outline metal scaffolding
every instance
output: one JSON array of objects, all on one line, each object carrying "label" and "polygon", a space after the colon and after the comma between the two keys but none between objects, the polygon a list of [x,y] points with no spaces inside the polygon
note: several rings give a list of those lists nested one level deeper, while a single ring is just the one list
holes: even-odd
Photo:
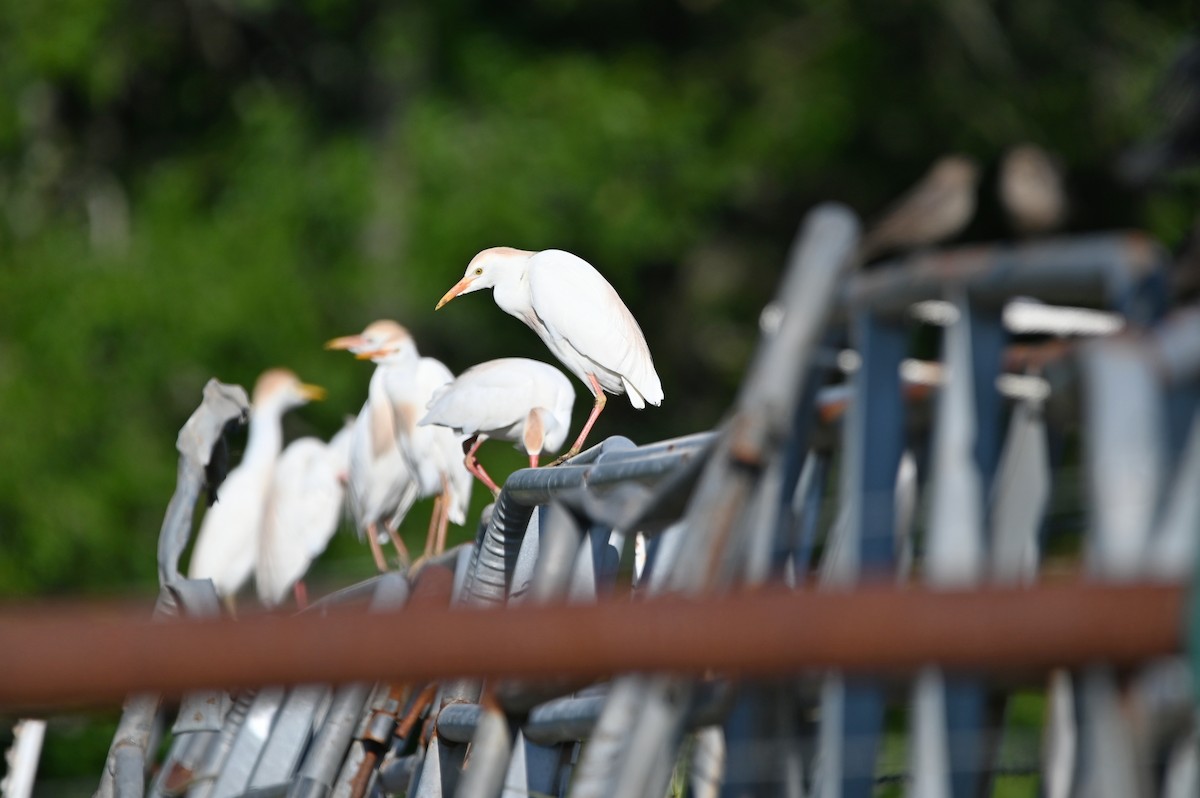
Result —
[{"label": "metal scaffolding", "polygon": [[[715,431],[643,446],[614,437],[559,467],[517,471],[481,520],[475,542],[432,562],[414,585],[397,573],[351,589],[294,618],[240,620],[243,643],[268,634],[282,656],[264,672],[290,686],[187,693],[174,723],[169,750],[147,786],[161,699],[144,693],[129,699],[98,793],[100,798],[269,796],[542,796],[784,795],[859,798],[894,780],[921,798],[985,795],[1013,750],[1009,713],[1016,687],[1034,685],[1046,698],[1041,734],[1022,767],[1039,775],[1043,796],[1200,795],[1200,772],[1190,670],[1180,656],[1185,583],[1192,577],[1200,519],[1200,309],[1166,310],[1164,251],[1139,234],[1102,235],[926,252],[852,275],[859,225],[849,210],[825,204],[807,216],[790,254],[777,297],[762,315],[763,336],[733,407]],[[218,607],[210,586],[181,578],[176,567],[208,454],[226,426],[244,415],[245,396],[215,383],[180,438],[180,483],[163,527],[159,615],[213,618]],[[1004,307],[1018,296],[1118,313],[1125,331],[1092,339],[1015,336],[1004,324]],[[218,668],[202,647],[234,639],[233,621],[214,621],[127,639],[191,649],[198,670]],[[1055,582],[1045,556],[1064,536],[1080,553],[1074,580]],[[334,669],[334,653],[288,671],[285,655],[321,638],[331,649],[359,646]],[[178,680],[145,681],[166,690],[215,686],[198,674],[177,673]],[[934,371],[904,368],[931,337],[939,351]],[[240,688],[252,675],[219,671]],[[373,617],[345,609],[368,599]],[[931,302],[938,312],[914,315],[913,306]]]}]

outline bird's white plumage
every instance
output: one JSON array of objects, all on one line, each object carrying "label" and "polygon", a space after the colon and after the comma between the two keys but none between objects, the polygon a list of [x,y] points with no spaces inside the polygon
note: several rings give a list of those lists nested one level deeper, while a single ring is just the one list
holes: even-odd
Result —
[{"label": "bird's white plumage", "polygon": [[631,404],[640,410],[646,402],[657,406],[663,399],[661,384],[641,329],[610,283],[586,261],[562,250],[547,250],[530,257],[528,267],[530,292],[533,308],[545,331],[539,334],[555,354],[586,384],[586,373],[593,373],[606,391],[615,394],[626,392]]},{"label": "bird's white plumage", "polygon": [[261,375],[255,389],[251,410],[247,443],[241,462],[230,472],[218,491],[217,501],[204,516],[189,563],[188,576],[194,579],[211,579],[220,597],[233,597],[254,572],[259,546],[259,539],[275,464],[282,447],[281,417],[288,410],[303,404],[314,395],[290,371],[272,370]]},{"label": "bird's white plumage", "polygon": [[[467,436],[479,435],[514,442],[520,450],[533,454],[559,451],[569,430],[575,392],[570,382],[559,370],[548,364],[525,358],[502,358],[473,366],[435,392],[421,425],[433,424],[447,427]],[[524,439],[530,412],[538,408],[545,410],[543,438],[537,451],[529,452]]]},{"label": "bird's white plumage", "polygon": [[261,534],[255,574],[259,599],[265,606],[274,607],[281,603],[291,587],[304,576],[313,560],[321,554],[336,531],[344,504],[352,426],[347,425],[328,444],[314,437],[301,438],[288,445],[279,458],[275,467]]},{"label": "bird's white plumage", "polygon": [[454,378],[446,366],[434,358],[418,356],[413,349],[381,358],[379,363],[390,366],[385,375],[384,386],[395,413],[395,431],[397,444],[416,482],[418,497],[437,496],[444,491],[443,478],[448,483],[451,500],[447,508],[450,522],[461,525],[465,523],[472,485],[472,477],[463,464],[461,437],[446,427],[422,426],[418,424],[434,394]]},{"label": "bird's white plumage", "polygon": [[348,500],[360,539],[365,536],[368,525],[386,522],[393,528],[403,519],[417,498],[417,489],[408,465],[396,443],[394,411],[385,386],[388,371],[394,367],[378,363],[370,381],[367,400],[355,421],[351,435],[348,477]]}]

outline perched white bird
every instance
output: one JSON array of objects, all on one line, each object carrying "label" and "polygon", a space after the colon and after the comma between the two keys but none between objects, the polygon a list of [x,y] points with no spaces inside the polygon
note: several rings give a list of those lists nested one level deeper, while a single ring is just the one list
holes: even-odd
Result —
[{"label": "perched white bird", "polygon": [[660,405],[664,394],[641,328],[610,283],[591,265],[575,255],[559,250],[547,250],[537,253],[505,247],[485,249],[472,259],[462,279],[439,300],[436,310],[461,294],[494,287],[494,300],[500,308],[532,328],[561,362],[586,385],[596,399],[592,411],[578,438],[559,462],[578,453],[606,403],[605,392],[617,395],[626,393],[633,408],[642,409],[646,403]]},{"label": "perched white bird", "polygon": [[542,451],[554,452],[561,448],[569,431],[575,392],[568,378],[550,364],[526,358],[503,358],[477,364],[435,392],[421,425],[433,424],[449,428],[468,437],[463,447],[469,446],[464,462],[467,468],[496,494],[500,489],[475,457],[478,447],[489,438],[510,441],[528,455],[531,467],[536,467]]},{"label": "perched white bird", "polygon": [[295,588],[297,604],[302,608],[306,603],[301,580],[311,564],[325,549],[338,527],[344,503],[353,428],[352,423],[346,425],[327,443],[315,437],[306,437],[295,440],[285,448],[276,465],[261,534],[255,574],[258,597],[265,606],[274,607],[280,605],[290,588]]},{"label": "perched white bird", "polygon": [[291,370],[271,368],[258,378],[252,395],[248,439],[240,464],[229,473],[219,490],[217,502],[206,512],[189,562],[189,578],[211,579],[219,596],[229,602],[254,571],[259,547],[259,540],[274,469],[282,447],[281,418],[287,410],[324,398],[324,390],[317,386],[302,383]]},{"label": "perched white bird", "polygon": [[[396,440],[394,409],[384,384],[388,370],[396,367],[377,362],[369,384],[368,397],[355,421],[352,432],[347,486],[349,503],[360,539],[365,537],[370,546],[377,568],[382,572],[388,569],[380,544],[378,530],[381,525],[402,560],[408,561],[408,553],[396,530],[417,498],[417,485]],[[409,335],[402,326],[392,320],[379,320],[368,325],[361,334],[338,337],[326,343],[326,349],[348,350],[357,357],[375,351],[389,339]]]},{"label": "perched white bird", "polygon": [[425,549],[425,555],[440,553],[444,548],[448,522],[464,525],[473,481],[463,462],[461,437],[445,427],[418,425],[434,393],[454,379],[446,366],[434,358],[420,357],[413,338],[401,327],[376,350],[360,353],[359,358],[370,358],[385,367],[383,384],[394,411],[396,441],[415,480],[419,498],[436,497]]}]

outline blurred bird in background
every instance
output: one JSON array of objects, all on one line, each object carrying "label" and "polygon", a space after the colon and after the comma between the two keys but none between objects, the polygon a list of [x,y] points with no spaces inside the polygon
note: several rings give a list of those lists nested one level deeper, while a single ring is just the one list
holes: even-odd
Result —
[{"label": "blurred bird in background", "polygon": [[959,154],[941,157],[917,184],[891,206],[865,236],[859,250],[859,262],[863,263],[893,251],[914,249],[933,245],[954,237],[966,227],[975,213],[977,188],[980,172],[978,165],[973,159]]},{"label": "blurred bird in background", "polygon": [[1003,159],[999,175],[998,192],[1001,203],[1016,232],[1023,236],[1034,236],[1054,231],[1061,226],[1066,216],[1067,202],[1061,170],[1048,153],[1034,144],[1023,144],[1010,150]]},{"label": "blurred bird in background", "polygon": [[529,456],[530,467],[537,467],[539,457],[543,451],[556,452],[561,448],[569,432],[575,392],[568,378],[550,364],[526,358],[502,358],[472,366],[452,382],[436,390],[420,425],[440,425],[467,437],[465,466],[495,494],[499,494],[499,487],[476,458],[477,449],[489,438],[510,441]]},{"label": "blurred bird in background", "polygon": [[220,489],[217,502],[205,513],[189,563],[189,578],[212,580],[218,594],[232,610],[233,598],[254,571],[259,550],[259,541],[275,467],[282,448],[282,416],[289,410],[323,398],[326,392],[320,387],[303,383],[288,369],[271,369],[259,376],[252,394],[248,438],[241,462],[228,475]]},{"label": "blurred bird in background", "polygon": [[[379,526],[383,528],[402,561],[408,562],[408,551],[395,530],[417,498],[417,484],[396,442],[395,412],[384,384],[389,367],[376,360],[376,367],[369,382],[367,399],[355,420],[352,430],[347,485],[349,504],[360,539],[365,538],[370,546],[376,566],[380,572],[389,570],[380,545]],[[335,338],[326,343],[326,349],[345,350],[357,356],[378,350],[387,340],[408,335],[407,330],[393,320],[380,320],[370,324],[359,334]]]},{"label": "blurred bird in background", "polygon": [[453,375],[445,365],[432,357],[420,357],[411,335],[401,327],[375,349],[357,354],[359,358],[371,358],[383,368],[383,386],[393,411],[395,441],[414,480],[417,498],[435,497],[434,506],[424,552],[425,557],[444,551],[448,523],[465,524],[473,480],[463,462],[461,437],[448,428],[418,425],[436,391],[453,381]]},{"label": "blurred bird in background", "polygon": [[352,419],[327,443],[315,437],[300,438],[287,445],[276,465],[261,534],[255,575],[258,598],[265,607],[275,607],[282,603],[289,589],[294,589],[297,608],[307,606],[307,594],[302,580],[312,562],[323,552],[336,531],[343,513],[353,427]]},{"label": "blurred bird in background", "polygon": [[438,301],[435,311],[461,294],[492,287],[495,304],[530,327],[565,367],[585,384],[595,397],[593,409],[577,439],[556,464],[577,455],[606,403],[606,392],[615,395],[626,394],[635,410],[644,408],[646,404],[660,405],[664,392],[641,328],[610,283],[587,261],[563,250],[532,252],[503,246],[482,250],[471,260],[462,279]]}]

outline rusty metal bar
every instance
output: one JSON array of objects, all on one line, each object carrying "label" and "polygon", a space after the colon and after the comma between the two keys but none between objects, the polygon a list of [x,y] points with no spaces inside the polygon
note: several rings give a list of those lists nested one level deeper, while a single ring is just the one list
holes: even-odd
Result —
[{"label": "rusty metal bar", "polygon": [[388,679],[413,681],[466,676],[533,678],[560,676],[592,678],[627,671],[719,672],[744,675],[763,675],[833,667],[848,671],[906,672],[933,661],[951,669],[1005,670],[1073,666],[1099,661],[1122,665],[1180,651],[1184,619],[1184,587],[1157,584],[1104,585],[1074,580],[1025,588],[994,587],[968,591],[873,587],[852,591],[796,592],[778,589],[690,600],[672,597],[636,602],[617,600],[586,606],[523,606],[502,610],[462,610],[415,606],[404,611],[367,614],[359,608],[332,608],[323,616],[249,616],[238,621],[201,619],[151,623],[140,609],[70,605],[0,609],[0,708],[48,708],[117,702],[128,693],[151,690],[175,695],[192,688]]}]

